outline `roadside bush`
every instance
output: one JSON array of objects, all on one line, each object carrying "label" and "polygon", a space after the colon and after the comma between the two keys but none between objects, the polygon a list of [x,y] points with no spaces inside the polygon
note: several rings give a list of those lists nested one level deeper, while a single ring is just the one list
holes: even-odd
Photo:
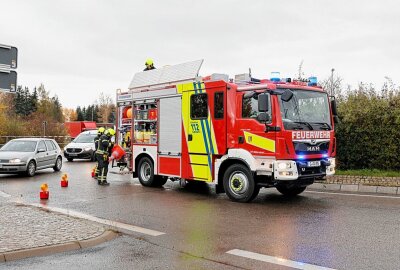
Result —
[{"label": "roadside bush", "polygon": [[338,111],[341,122],[336,125],[337,149],[338,164],[340,169],[371,169],[400,170],[400,89],[389,80],[384,86],[381,91],[376,91],[372,85],[367,85],[361,84],[357,90],[350,90],[344,95],[338,97]]}]

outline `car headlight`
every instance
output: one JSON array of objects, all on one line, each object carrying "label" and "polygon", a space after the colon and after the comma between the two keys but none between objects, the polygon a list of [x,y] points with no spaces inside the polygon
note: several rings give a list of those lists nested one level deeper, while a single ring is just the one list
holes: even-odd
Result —
[{"label": "car headlight", "polygon": [[64,149],[65,152],[67,148],[67,147],[62,148]]},{"label": "car headlight", "polygon": [[278,163],[278,168],[281,170],[285,170],[291,168],[291,163],[287,162],[280,162],[282,163]]},{"label": "car headlight", "polygon": [[93,149],[90,147],[86,147],[88,148],[84,148],[84,151],[89,151]]},{"label": "car headlight", "polygon": [[9,163],[20,163],[21,161],[21,159],[17,158],[18,159],[13,159],[9,160]]}]

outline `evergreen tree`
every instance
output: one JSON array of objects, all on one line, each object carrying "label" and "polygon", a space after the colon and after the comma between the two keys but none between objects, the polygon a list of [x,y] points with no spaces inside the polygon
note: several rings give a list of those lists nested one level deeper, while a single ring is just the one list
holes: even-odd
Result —
[{"label": "evergreen tree", "polygon": [[14,101],[15,113],[18,115],[22,115],[23,111],[23,91],[22,86],[18,86],[16,92],[16,94],[14,96]]},{"label": "evergreen tree", "polygon": [[86,107],[83,107],[82,110],[83,121],[86,121],[87,120],[86,116],[87,118],[86,111]]},{"label": "evergreen tree", "polygon": [[53,115],[52,115],[57,122],[63,122],[64,118],[63,120],[62,108],[61,103],[60,103],[57,95],[55,95],[55,96],[51,98],[53,109]]},{"label": "evergreen tree", "polygon": [[77,118],[76,120],[79,121],[84,121],[84,116],[82,112],[82,110],[80,106],[78,106],[76,110]]},{"label": "evergreen tree", "polygon": [[93,110],[93,106],[91,105],[89,105],[86,110],[85,115],[85,120],[90,121],[94,120],[92,119],[93,115],[92,116]]},{"label": "evergreen tree", "polygon": [[98,105],[94,105],[96,106],[93,106],[93,121],[98,122],[99,119],[98,115],[99,109]]},{"label": "evergreen tree", "polygon": [[31,108],[31,112],[35,112],[37,111],[38,103],[38,95],[36,87],[33,90],[33,92],[31,96],[30,94],[30,98],[29,100]]}]

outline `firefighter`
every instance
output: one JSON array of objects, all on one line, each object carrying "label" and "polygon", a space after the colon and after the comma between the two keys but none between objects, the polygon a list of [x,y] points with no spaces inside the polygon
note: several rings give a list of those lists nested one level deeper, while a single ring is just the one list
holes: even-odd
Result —
[{"label": "firefighter", "polygon": [[95,174],[94,178],[97,179],[99,170],[98,169],[99,165],[99,161],[98,157],[96,153],[97,149],[98,149],[99,139],[104,133],[105,132],[105,128],[104,127],[100,127],[98,130],[97,135],[94,140],[95,144],[95,161],[97,162],[95,168]]},{"label": "firefighter", "polygon": [[115,130],[110,128],[111,129],[107,129],[104,133],[99,139],[98,150],[97,148],[96,154],[100,160],[99,165],[98,183],[99,185],[108,186],[109,184],[107,181],[107,177],[109,161],[109,156],[111,155],[111,151],[114,144],[112,143],[111,139],[115,134]]},{"label": "firefighter", "polygon": [[150,59],[147,59],[145,63],[146,67],[143,71],[147,71],[151,70],[156,69],[154,66],[153,60],[149,58]]}]

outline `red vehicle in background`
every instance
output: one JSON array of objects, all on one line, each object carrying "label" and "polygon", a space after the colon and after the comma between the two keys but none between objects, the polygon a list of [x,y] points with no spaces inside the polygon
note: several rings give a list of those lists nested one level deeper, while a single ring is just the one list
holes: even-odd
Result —
[{"label": "red vehicle in background", "polygon": [[81,132],[89,130],[93,130],[97,129],[97,127],[96,122],[84,121],[73,121],[71,122],[65,122],[65,127],[66,127],[71,138],[76,138]]},{"label": "red vehicle in background", "polygon": [[119,161],[123,166],[127,166],[144,186],[162,186],[168,180],[201,181],[216,185],[216,192],[225,192],[232,201],[249,202],[258,195],[260,188],[269,188],[274,187],[285,196],[294,196],[301,193],[318,178],[334,174],[335,170],[336,141],[334,131],[334,124],[336,120],[336,101],[317,85],[316,77],[311,77],[306,80],[281,79],[277,73],[269,79],[259,80],[254,79],[248,74],[242,74],[234,80],[223,74],[215,74],[205,77],[199,77],[198,72],[202,64],[202,60],[135,74],[128,92],[117,92],[117,142],[124,147],[127,153],[125,162]]}]

